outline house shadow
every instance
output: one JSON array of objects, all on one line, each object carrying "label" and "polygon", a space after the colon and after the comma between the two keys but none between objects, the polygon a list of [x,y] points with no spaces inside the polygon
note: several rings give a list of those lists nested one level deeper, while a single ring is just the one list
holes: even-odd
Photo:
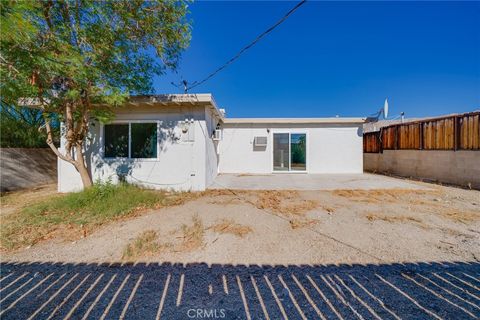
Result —
[{"label": "house shadow", "polygon": [[345,265],[316,265],[264,266],[188,264],[152,263],[123,264],[45,263],[40,262],[12,263],[1,263],[0,293],[1,305],[0,315],[2,319],[49,319],[53,318],[90,319],[179,319],[202,318],[247,319],[427,319],[478,319],[480,315],[480,264],[463,262]]}]

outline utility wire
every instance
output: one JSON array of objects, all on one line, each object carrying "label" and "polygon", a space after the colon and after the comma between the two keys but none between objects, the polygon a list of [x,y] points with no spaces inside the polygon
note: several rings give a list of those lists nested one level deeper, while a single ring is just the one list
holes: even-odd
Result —
[{"label": "utility wire", "polygon": [[229,60],[223,65],[207,76],[207,77],[200,81],[196,81],[191,85],[185,89],[186,91],[194,88],[202,84],[210,79],[229,65],[239,58],[244,52],[252,47],[264,37],[272,31],[278,26],[282,23],[291,15],[302,5],[308,0],[302,0],[294,7],[289,11],[279,20],[272,26],[258,36],[249,44],[243,48],[233,57]]}]

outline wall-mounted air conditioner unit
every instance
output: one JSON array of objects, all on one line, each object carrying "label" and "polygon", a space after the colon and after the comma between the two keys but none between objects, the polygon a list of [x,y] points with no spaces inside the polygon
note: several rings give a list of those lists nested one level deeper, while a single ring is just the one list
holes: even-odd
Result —
[{"label": "wall-mounted air conditioner unit", "polygon": [[215,141],[220,141],[222,137],[222,133],[221,129],[216,129],[213,134],[212,139]]},{"label": "wall-mounted air conditioner unit", "polygon": [[256,136],[258,137],[254,137],[254,146],[257,147],[266,147],[267,145],[267,137],[263,136]]}]

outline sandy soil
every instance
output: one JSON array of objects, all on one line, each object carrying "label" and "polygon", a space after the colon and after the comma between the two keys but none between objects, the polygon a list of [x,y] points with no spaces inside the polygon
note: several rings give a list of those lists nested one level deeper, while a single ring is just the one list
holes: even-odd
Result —
[{"label": "sandy soil", "polygon": [[[3,256],[2,260],[19,261],[98,262],[122,261],[124,249],[145,231],[152,229],[158,236],[159,251],[140,257],[138,261],[151,261],[180,263],[199,262],[229,264],[260,264],[277,265],[298,264],[361,263],[451,261],[480,261],[480,192],[449,187],[423,184],[429,188],[424,190],[316,191],[236,191],[220,190],[208,192],[205,196],[178,206],[152,211],[130,220],[114,223],[73,243],[55,239]],[[186,245],[185,231],[192,223],[196,216],[202,227],[197,244],[193,246]],[[243,227],[241,235],[232,232],[222,232]],[[224,226],[226,222],[235,223],[235,228]]]}]

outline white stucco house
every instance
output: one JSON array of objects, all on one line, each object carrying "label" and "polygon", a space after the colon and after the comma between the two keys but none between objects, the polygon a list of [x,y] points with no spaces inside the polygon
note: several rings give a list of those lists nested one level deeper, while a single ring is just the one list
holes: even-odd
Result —
[{"label": "white stucco house", "polygon": [[[92,120],[86,151],[86,160],[94,181],[117,181],[121,179],[150,188],[165,188],[177,190],[205,190],[213,181],[218,174],[226,173],[247,174],[262,174],[363,173],[363,152],[362,127],[366,118],[228,118],[223,109],[218,108],[212,94],[181,94],[174,95],[135,96],[125,106],[117,109],[114,121],[106,125]],[[80,175],[71,164],[58,159],[58,191],[65,192],[82,190]],[[62,138],[61,149],[65,142]]]}]

